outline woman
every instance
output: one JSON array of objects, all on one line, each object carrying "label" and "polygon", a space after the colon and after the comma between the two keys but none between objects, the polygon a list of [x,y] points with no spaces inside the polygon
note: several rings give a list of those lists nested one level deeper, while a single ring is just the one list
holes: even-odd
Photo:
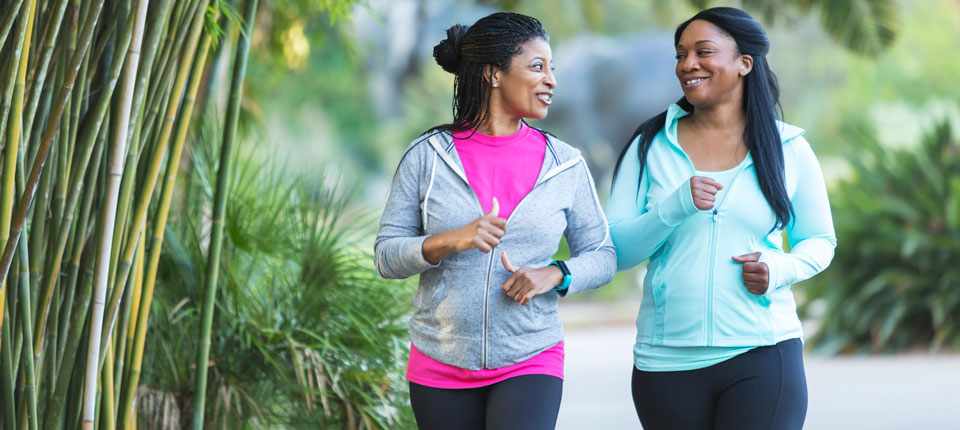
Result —
[{"label": "woman", "polygon": [[[801,429],[805,416],[808,396],[802,360],[801,326],[790,286],[824,270],[832,258],[836,243],[828,199],[820,167],[801,129],[776,120],[779,107],[777,80],[765,59],[770,45],[763,28],[745,12],[731,8],[712,8],[699,13],[676,28],[676,75],[685,96],[664,112],[641,125],[621,155],[606,210],[621,271],[649,259],[637,324],[632,389],[637,414],[646,429]],[[782,250],[782,232],[789,238],[790,252]]]},{"label": "woman", "polygon": [[[545,118],[556,85],[547,34],[537,19],[513,13],[494,13],[469,26],[455,25],[447,31],[447,38],[433,49],[438,65],[454,75],[454,122],[433,128],[408,146],[395,175],[375,244],[376,265],[384,278],[403,278],[420,275],[410,326],[412,343],[407,371],[412,409],[420,429],[554,429],[561,397],[563,369],[563,335],[557,308],[557,298],[608,283],[615,272],[616,256],[588,168],[576,149],[524,123],[523,118]],[[568,241],[572,259],[551,262],[563,235]]]}]

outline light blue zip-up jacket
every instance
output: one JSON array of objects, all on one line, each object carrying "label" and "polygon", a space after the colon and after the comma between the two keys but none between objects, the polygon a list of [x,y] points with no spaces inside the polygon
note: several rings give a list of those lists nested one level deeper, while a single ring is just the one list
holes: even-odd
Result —
[{"label": "light blue zip-up jacket", "polygon": [[[677,121],[688,113],[675,104],[669,107],[664,128],[655,137],[649,150],[643,177],[639,182],[638,138],[632,143],[623,160],[606,206],[612,239],[617,249],[618,270],[627,269],[649,259],[637,324],[637,343],[668,346],[763,346],[803,335],[790,285],[813,276],[826,268],[833,257],[836,241],[826,189],[819,164],[801,129],[784,123],[779,123],[784,156],[786,189],[796,214],[786,228],[791,252],[783,251],[781,230],[770,232],[775,223],[775,216],[760,189],[751,156],[747,158],[712,210],[700,211],[693,204],[689,182],[696,169],[677,141]],[[731,257],[761,251],[760,261],[769,267],[769,285],[762,297],[749,293],[742,280],[742,266]]]},{"label": "light blue zip-up jacket", "polygon": [[468,181],[449,132],[435,132],[417,139],[408,147],[398,167],[384,210],[375,244],[375,265],[385,278],[404,278],[420,274],[419,288],[414,301],[415,311],[409,322],[411,340],[418,350],[440,362],[472,370],[498,368],[522,362],[556,344],[564,337],[557,307],[559,293],[552,291],[535,296],[525,307],[504,294],[499,286],[512,274],[503,267],[499,254],[504,249],[512,262],[520,266],[539,268],[547,266],[556,252],[562,237],[566,238],[572,258],[566,262],[572,276],[567,295],[604,285],[612,279],[616,269],[616,255],[590,173],[578,150],[551,136],[547,137],[545,156],[535,186],[517,205],[506,222],[506,231],[496,248],[487,254],[475,249],[451,253],[435,266],[425,260],[422,251],[423,242],[429,236],[464,226],[485,213]]}]

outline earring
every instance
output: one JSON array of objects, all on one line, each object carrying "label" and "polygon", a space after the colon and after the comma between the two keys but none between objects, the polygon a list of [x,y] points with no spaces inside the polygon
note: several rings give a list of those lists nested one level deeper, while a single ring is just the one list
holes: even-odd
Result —
[{"label": "earring", "polygon": [[497,83],[492,83],[491,86],[495,88],[496,88],[500,85]]}]

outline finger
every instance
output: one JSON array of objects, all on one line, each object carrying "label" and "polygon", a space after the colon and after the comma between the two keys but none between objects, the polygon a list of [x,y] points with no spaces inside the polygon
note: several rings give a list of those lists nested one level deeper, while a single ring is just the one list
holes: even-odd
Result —
[{"label": "finger", "polygon": [[703,199],[696,199],[695,198],[694,203],[697,208],[701,210],[708,210],[713,208],[713,202],[711,199],[710,201]]},{"label": "finger", "polygon": [[719,188],[709,184],[701,184],[701,186],[697,188],[700,191],[710,195],[715,195],[719,190]]},{"label": "finger", "polygon": [[510,272],[512,273],[516,271],[519,267],[511,263],[508,258],[505,252],[506,251],[501,250],[501,258],[504,268]]},{"label": "finger", "polygon": [[753,252],[755,253],[745,254],[741,255],[732,257],[734,261],[742,263],[751,262],[757,262],[759,258],[762,254],[761,252]]},{"label": "finger", "polygon": [[764,263],[750,262],[745,262],[743,268],[744,272],[746,272],[763,275],[765,276],[768,273],[766,265]]},{"label": "finger", "polygon": [[766,289],[762,289],[758,287],[748,287],[748,292],[749,292],[755,295],[763,295]]},{"label": "finger", "polygon": [[499,245],[500,240],[490,232],[485,230],[481,230],[477,232],[477,237],[479,237],[483,242],[492,247]]},{"label": "finger", "polygon": [[506,221],[505,219],[494,216],[495,217],[488,217],[487,221],[493,226],[494,226],[505,231],[506,227]]},{"label": "finger", "polygon": [[526,305],[529,303],[533,296],[533,295],[529,293],[527,294],[522,296],[521,301],[520,299],[520,304],[525,306]]},{"label": "finger", "polygon": [[522,276],[518,274],[513,274],[515,275],[511,275],[514,279],[513,283],[505,290],[505,294],[512,299],[519,302],[518,296],[519,297],[523,288],[524,280]]},{"label": "finger", "polygon": [[715,201],[715,196],[711,194],[703,192],[701,192],[695,195],[695,199],[712,203]]},{"label": "finger", "polygon": [[492,206],[491,210],[485,215],[491,215],[494,217],[498,217],[499,209],[499,205],[497,200],[495,196],[493,199]]},{"label": "finger", "polygon": [[492,247],[485,242],[480,236],[476,236],[473,241],[474,246],[483,253],[487,253],[491,251]]},{"label": "finger", "polygon": [[488,226],[482,226],[481,230],[486,232],[492,236],[499,239],[503,237],[506,231],[494,225],[490,225]]},{"label": "finger", "polygon": [[535,289],[532,283],[525,283],[522,287],[518,289],[515,299],[518,302],[522,305],[526,305],[534,294]]},{"label": "finger", "polygon": [[723,185],[708,177],[703,177],[702,179],[702,183],[710,186],[716,189],[717,190],[723,189]]},{"label": "finger", "polygon": [[512,288],[516,281],[516,275],[510,275],[501,285],[501,289],[504,293],[505,294],[509,295],[509,290]]}]

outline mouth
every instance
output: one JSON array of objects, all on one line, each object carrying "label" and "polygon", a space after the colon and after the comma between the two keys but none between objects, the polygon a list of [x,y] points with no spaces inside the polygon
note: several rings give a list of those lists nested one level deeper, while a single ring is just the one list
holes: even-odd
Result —
[{"label": "mouth", "polygon": [[545,105],[549,106],[552,102],[553,93],[551,92],[539,92],[541,93],[536,93],[536,97],[539,101]]},{"label": "mouth", "polygon": [[689,78],[682,80],[684,88],[689,88],[696,87],[707,79],[706,77],[695,77],[693,78]]}]

